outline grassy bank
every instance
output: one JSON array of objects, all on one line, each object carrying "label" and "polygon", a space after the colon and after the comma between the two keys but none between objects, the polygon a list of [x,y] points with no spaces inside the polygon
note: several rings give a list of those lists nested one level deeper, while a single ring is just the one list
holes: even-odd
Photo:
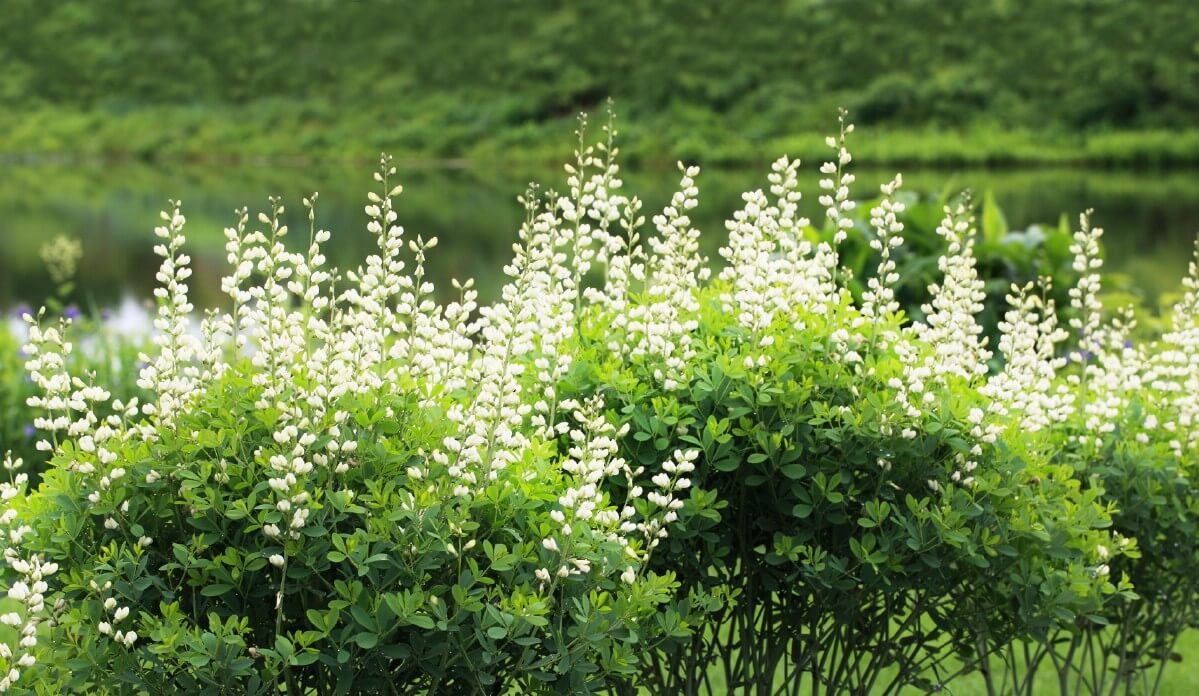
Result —
[{"label": "grassy bank", "polygon": [[456,0],[430,4],[395,0],[371,3],[296,2],[280,13],[271,3],[207,0],[200,6],[175,0],[66,0],[56,3],[7,0],[0,34],[0,153],[226,160],[247,157],[368,159],[383,149],[408,158],[560,161],[560,143],[570,143],[578,111],[600,116],[606,99],[613,96],[622,118],[624,161],[759,162],[782,151],[803,157],[816,153],[842,106],[872,135],[855,151],[861,162],[991,166],[1023,164],[1176,165],[1199,163],[1199,48],[1199,6],[1187,0],[1160,0],[1149,13],[1140,4],[1099,0],[1057,0],[1041,3],[837,0],[724,3],[714,0],[618,3],[539,0],[511,4]]},{"label": "grassy bank", "polygon": [[[560,161],[578,123],[572,114],[540,122],[434,109],[415,114],[385,110],[340,112],[314,104],[271,100],[237,107],[152,106],[126,111],[50,107],[0,110],[0,157],[15,159],[58,157],[116,160],[224,162],[263,159],[287,161],[369,160],[386,150],[405,160],[541,163]],[[936,166],[1187,166],[1199,164],[1199,130],[1116,130],[1091,132],[1041,131],[981,124],[943,131],[881,126],[870,129],[870,138],[863,138],[856,159],[865,164]],[[823,132],[801,131],[779,136],[786,128],[723,123],[698,113],[634,114],[618,123],[623,153],[631,161],[651,165],[683,160],[713,164],[760,164],[784,152],[809,160],[824,156]]]}]

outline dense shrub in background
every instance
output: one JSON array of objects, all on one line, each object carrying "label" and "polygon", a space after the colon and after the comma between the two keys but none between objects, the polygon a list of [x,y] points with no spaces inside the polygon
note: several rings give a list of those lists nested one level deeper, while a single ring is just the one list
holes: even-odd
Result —
[{"label": "dense shrub in background", "polygon": [[[1170,606],[1193,592],[1181,576],[1193,561],[1188,458],[1194,435],[1195,278],[1162,345],[1131,344],[1129,320],[1105,321],[1099,299],[1099,234],[1084,219],[1068,250],[1074,285],[1060,326],[1052,280],[1011,286],[994,347],[979,320],[990,294],[979,273],[974,220],[967,199],[942,207],[936,278],[914,320],[900,307],[904,230],[900,177],[882,187],[865,229],[855,226],[847,124],[821,167],[822,224],[798,218],[797,161],[782,158],[729,222],[723,269],[713,278],[688,214],[698,203],[698,168],[682,166],[678,192],[646,229],[639,199],[623,194],[611,121],[602,143],[579,146],[562,194],[532,188],[521,198],[526,213],[500,301],[479,309],[471,283],[455,283],[458,300],[438,304],[423,269],[435,244],[396,225],[394,170],[384,157],[365,211],[379,251],[354,270],[327,269],[313,199],[306,199],[309,242],[302,253],[287,252],[279,200],[253,220],[244,209],[227,235],[229,310],[192,323],[180,206],[163,213],[158,330],[137,382],[149,399],[117,400],[96,381],[68,373],[68,324],[29,315],[28,367],[50,467],[34,491],[14,460],[4,497],[10,613],[0,615],[0,687],[110,694],[214,690],[230,693],[576,693],[647,688],[656,693],[896,693],[910,686],[935,691],[963,672],[981,670],[994,689],[1027,691],[1042,664],[1057,668],[1063,689],[1103,690],[1090,665],[1112,661],[1108,685],[1148,675],[1191,617]],[[874,252],[851,273],[842,254],[858,246]]]}]

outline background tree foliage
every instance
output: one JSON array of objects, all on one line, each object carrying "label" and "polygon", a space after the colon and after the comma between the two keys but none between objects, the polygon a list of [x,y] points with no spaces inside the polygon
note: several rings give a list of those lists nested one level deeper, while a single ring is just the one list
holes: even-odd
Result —
[{"label": "background tree foliage", "polygon": [[[612,96],[637,124],[671,132],[677,149],[686,150],[686,140],[762,139],[824,128],[838,105],[849,106],[860,123],[896,128],[1032,128],[1060,132],[1191,127],[1199,107],[1199,4],[1190,1],[1056,0],[1028,4],[1009,0],[816,0],[565,2],[560,0],[337,3],[330,0],[88,1],[4,0],[0,5],[0,112],[52,109],[117,118],[161,108],[245,109],[262,129],[283,125],[322,126],[320,138],[338,143],[367,121],[380,132],[381,144],[452,155],[497,132],[520,142],[522,130],[559,122]],[[171,137],[183,137],[202,126],[193,123]]]}]

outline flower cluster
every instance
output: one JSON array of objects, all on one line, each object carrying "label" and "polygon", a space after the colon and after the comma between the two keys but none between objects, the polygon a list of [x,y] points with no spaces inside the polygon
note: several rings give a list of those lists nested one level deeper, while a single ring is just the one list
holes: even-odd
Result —
[{"label": "flower cluster", "polygon": [[[1154,354],[1148,380],[1154,391],[1173,407],[1178,429],[1176,453],[1181,456],[1193,453],[1199,444],[1199,245],[1197,245],[1195,255],[1189,265],[1187,276],[1183,280],[1183,296],[1173,308],[1172,327],[1162,338],[1162,349]],[[1149,431],[1160,427],[1155,416],[1151,422],[1147,416],[1142,425]],[[1141,433],[1137,437],[1148,441],[1149,434]]]},{"label": "flower cluster", "polygon": [[72,422],[72,381],[65,368],[65,361],[74,346],[64,338],[70,321],[66,319],[61,320],[58,327],[43,328],[41,324],[42,312],[36,318],[27,313],[22,317],[28,326],[28,342],[24,350],[28,358],[24,368],[40,392],[30,397],[27,402],[30,407],[40,410],[45,414],[36,417],[33,424],[38,431],[51,436],[52,440],[40,440],[37,445],[39,450],[51,450],[57,443],[57,433],[68,429]]},{"label": "flower cluster", "polygon": [[750,331],[751,343],[760,343],[778,315],[790,321],[796,320],[795,307],[823,301],[822,283],[828,279],[818,271],[822,268],[810,262],[813,246],[802,234],[810,221],[797,216],[798,203],[801,199],[796,175],[800,162],[784,157],[774,163],[769,177],[774,203],[760,190],[745,193],[742,197],[745,204],[726,224],[729,241],[719,252],[728,264],[719,277],[730,289],[720,297],[725,311],[735,312],[740,325]]},{"label": "flower cluster", "polygon": [[991,353],[985,347],[985,339],[980,338],[982,330],[975,317],[983,308],[983,282],[978,276],[973,250],[974,240],[973,220],[963,202],[955,208],[945,208],[945,217],[936,232],[947,241],[948,249],[938,262],[938,267],[943,275],[943,281],[930,287],[932,301],[921,308],[926,318],[912,327],[921,341],[933,348],[934,352],[923,362],[924,371],[917,378],[942,380],[952,375],[969,381],[986,374]]},{"label": "flower cluster", "polygon": [[1001,335],[999,349],[1004,360],[1004,368],[991,376],[979,391],[990,400],[990,408],[1001,417],[1010,417],[1024,432],[1038,432],[1063,421],[1071,415],[1074,396],[1071,389],[1057,380],[1057,373],[1066,366],[1066,359],[1058,355],[1057,346],[1067,338],[1066,331],[1058,326],[1054,302],[1047,297],[1049,280],[1042,279],[1040,294],[1035,293],[1033,283],[1013,287],[1007,299],[1011,307],[1000,324]]},{"label": "flower cluster", "polygon": [[[157,402],[143,404],[143,413],[156,416],[164,425],[169,425],[177,412],[185,407],[186,400],[194,389],[197,376],[195,366],[191,364],[196,354],[195,341],[189,330],[189,322],[193,308],[188,299],[187,279],[191,276],[190,257],[181,251],[185,241],[183,230],[187,220],[181,213],[179,202],[172,201],[172,211],[162,211],[161,216],[166,225],[155,228],[154,233],[162,242],[154,247],[155,253],[163,259],[157,278],[161,285],[154,292],[159,301],[159,309],[154,325],[158,333],[154,340],[158,350],[153,358],[144,355],[140,358],[147,365],[142,369],[138,386],[157,395]],[[152,436],[153,430],[147,429],[142,433]]]},{"label": "flower cluster", "polygon": [[39,251],[42,260],[55,284],[61,285],[70,281],[75,275],[79,262],[83,255],[82,243],[77,239],[64,235],[58,235],[42,246]]},{"label": "flower cluster", "polygon": [[[561,509],[552,512],[551,517],[559,526],[558,533],[543,539],[542,546],[562,559],[556,572],[543,567],[535,573],[544,585],[553,585],[552,575],[563,579],[575,573],[586,573],[592,568],[589,560],[575,556],[580,546],[593,546],[602,541],[615,542],[623,550],[626,564],[620,575],[623,582],[631,585],[648,561],[653,550],[667,534],[666,526],[674,520],[683,503],[673,494],[691,486],[687,474],[693,471],[698,452],[677,452],[674,459],[663,463],[661,472],[653,477],[655,489],[644,494],[644,498],[653,509],[639,519],[635,504],[643,497],[643,490],[636,481],[644,472],[644,468],[631,469],[625,459],[618,456],[620,441],[630,431],[627,423],[618,430],[604,415],[602,397],[593,396],[584,403],[568,400],[562,406],[571,409],[576,425],[567,432],[571,445],[562,467],[569,485],[558,500]],[[608,479],[624,480],[627,499],[619,507],[610,497]]]},{"label": "flower cluster", "polygon": [[902,176],[897,174],[891,181],[880,186],[880,190],[883,196],[878,205],[871,209],[871,224],[875,232],[875,238],[870,241],[870,247],[880,256],[874,277],[867,280],[867,288],[862,294],[862,315],[871,321],[871,336],[875,339],[881,338],[886,341],[895,340],[894,336],[876,336],[883,318],[898,311],[900,307],[895,298],[894,285],[899,279],[896,263],[892,256],[894,250],[903,245],[904,224],[899,219],[905,210],[905,205],[896,199],[896,193],[902,185]]},{"label": "flower cluster", "polygon": [[623,350],[633,357],[653,360],[657,365],[654,378],[668,390],[677,388],[685,377],[688,363],[694,354],[690,346],[690,332],[695,329],[694,319],[688,319],[697,309],[696,290],[709,273],[699,252],[699,231],[692,227],[688,211],[698,205],[698,189],[695,182],[700,167],[678,164],[681,175],[678,189],[667,206],[651,219],[658,233],[648,239],[650,252],[644,256],[644,269],[633,258],[633,249],[625,249],[630,258],[622,264],[636,277],[644,277],[644,289],[639,303],[629,305],[613,327],[621,329],[626,335]]},{"label": "flower cluster", "polygon": [[0,536],[2,540],[4,561],[15,576],[7,591],[7,597],[18,604],[19,609],[0,614],[0,623],[17,631],[15,645],[0,641],[0,693],[8,692],[19,682],[23,671],[33,667],[38,662],[35,652],[39,638],[39,626],[47,617],[45,601],[49,586],[45,580],[57,572],[59,565],[45,560],[42,554],[22,549],[25,538],[32,530],[30,526],[19,519],[17,509],[13,506],[19,496],[25,495],[26,475],[19,472],[23,462],[6,454],[3,464],[4,471],[12,480],[0,483],[0,504],[5,508],[0,517]]},{"label": "flower cluster", "polygon": [[1085,361],[1089,351],[1099,346],[1101,340],[1098,336],[1101,319],[1102,305],[1099,299],[1102,260],[1100,256],[1099,241],[1103,233],[1102,228],[1091,226],[1090,219],[1093,211],[1088,210],[1080,214],[1080,228],[1075,234],[1070,250],[1074,257],[1073,269],[1079,276],[1077,285],[1069,290],[1072,308],[1076,314],[1070,320],[1070,326],[1077,332],[1080,346],[1080,358]]}]

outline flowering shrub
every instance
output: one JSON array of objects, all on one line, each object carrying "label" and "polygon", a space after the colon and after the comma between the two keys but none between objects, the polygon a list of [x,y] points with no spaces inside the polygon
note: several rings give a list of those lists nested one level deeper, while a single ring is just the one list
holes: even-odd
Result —
[{"label": "flowering shrub", "polygon": [[1147,675],[1193,616],[1170,607],[1194,598],[1193,499],[1188,467],[1195,438],[1197,271],[1161,345],[1133,345],[1129,320],[1101,316],[1098,238],[1085,217],[1071,252],[1076,276],[1062,328],[1050,281],[1012,286],[994,347],[978,319],[989,296],[977,264],[974,220],[967,198],[942,208],[937,278],[914,321],[896,291],[905,228],[900,176],[882,187],[864,235],[874,262],[855,280],[842,257],[858,227],[845,120],[821,172],[822,225],[799,217],[798,161],[782,158],[729,222],[723,267],[713,275],[688,214],[698,203],[699,168],[680,165],[679,189],[646,232],[642,202],[624,194],[611,121],[597,146],[581,137],[562,194],[531,188],[521,199],[526,213],[499,302],[480,308],[471,282],[454,283],[457,299],[439,304],[423,264],[438,240],[408,235],[396,223],[394,169],[384,156],[365,213],[379,250],[353,271],[327,268],[313,197],[306,199],[308,244],[288,252],[280,200],[252,220],[244,208],[227,234],[229,311],[192,319],[181,207],[162,213],[157,333],[137,382],[148,398],[115,399],[95,379],[69,374],[67,328],[29,315],[28,367],[38,392],[29,400],[53,461],[36,491],[10,458],[11,483],[1,488],[10,612],[0,615],[0,687],[97,693],[226,691],[233,693],[579,693],[647,687],[655,692],[894,693],[911,686],[935,691],[959,673],[978,669],[993,688],[1027,692],[1040,664],[1052,663],[1063,686],[1104,689],[1089,664],[1110,658],[1117,683]]},{"label": "flowering shrub", "polygon": [[[923,322],[905,325],[891,286],[896,280],[892,252],[902,244],[898,179],[885,185],[872,217],[878,264],[859,303],[847,292],[837,258],[853,208],[844,131],[832,144],[835,158],[822,168],[828,221],[822,241],[796,213],[796,163],[783,158],[772,167],[770,195],[752,191],[729,224],[728,265],[711,285],[702,288],[686,222],[668,211],[657,219],[652,256],[613,258],[609,265],[641,283],[608,283],[605,304],[670,312],[659,321],[599,310],[585,318],[580,354],[598,356],[572,387],[616,402],[631,429],[625,445],[633,462],[653,462],[680,446],[700,451],[690,502],[658,563],[679,573],[690,611],[716,624],[663,651],[646,677],[657,693],[708,691],[714,663],[727,687],[774,694],[780,674],[787,688],[892,693],[909,684],[932,688],[951,676],[954,653],[973,661],[1020,638],[1045,634],[1103,606],[1104,597],[1128,587],[1097,570],[1114,545],[1106,532],[1110,512],[1098,487],[1081,488],[1072,471],[1047,458],[1015,419],[1031,386],[1013,368],[987,380],[988,351],[975,318],[983,295],[973,256],[972,222],[965,207],[947,208],[938,232],[948,244]],[[673,211],[689,208],[690,170]],[[688,352],[680,368],[674,360],[681,346]]]},{"label": "flowering shrub", "polygon": [[[671,492],[686,485],[691,452],[679,451],[654,468],[670,472],[662,484],[612,497],[602,484],[609,479],[631,480],[643,472],[622,460],[603,400],[559,401],[537,431],[523,427],[535,411],[526,395],[554,389],[541,374],[526,374],[527,361],[555,355],[561,337],[541,331],[548,303],[570,307],[574,287],[557,251],[570,237],[533,219],[523,230],[502,302],[474,315],[474,292],[463,283],[460,300],[443,307],[432,302],[421,262],[436,240],[408,240],[417,265],[404,274],[402,227],[395,225],[393,169],[385,159],[367,212],[381,251],[345,277],[325,269],[312,201],[306,201],[312,226],[306,254],[287,253],[278,201],[251,232],[246,212],[227,233],[231,274],[224,282],[235,309],[203,320],[198,336],[189,330],[189,259],[182,251],[185,220],[177,204],[163,215],[157,346],[138,383],[156,395],[151,403],[115,402],[108,418],[95,415],[109,393],[65,374],[63,333],[30,316],[30,371],[43,393],[30,401],[56,455],[43,485],[12,518],[28,526],[26,544],[57,564],[53,608],[45,610],[41,577],[29,621],[50,619],[54,659],[27,677],[90,692],[233,690],[239,693],[295,693],[494,692],[509,688],[586,692],[637,669],[638,655],[658,637],[687,630],[662,605],[671,597],[672,577],[645,569],[678,503]],[[32,650],[19,667],[35,665]]]},{"label": "flowering shrub", "polygon": [[[1005,663],[1013,694],[1033,693],[1032,676],[1044,663],[1052,668],[1063,693],[1157,692],[1164,665],[1176,658],[1172,648],[1183,630],[1199,623],[1199,552],[1195,539],[1199,498],[1194,481],[1196,355],[1195,328],[1199,312],[1199,263],[1193,262],[1183,283],[1184,295],[1172,312],[1172,327],[1156,342],[1138,345],[1133,340],[1136,330],[1130,309],[1109,323],[1100,322],[1099,229],[1091,227],[1085,214],[1072,248],[1081,280],[1071,294],[1075,314],[1070,323],[1080,337],[1078,351],[1071,356],[1080,365],[1056,389],[1062,407],[1051,420],[1045,414],[1025,416],[1025,427],[1054,430],[1055,460],[1074,469],[1079,480],[1104,490],[1104,499],[1113,503],[1112,530],[1119,549],[1101,548],[1103,574],[1118,573],[1129,579],[1136,592],[1115,594],[1100,613],[1082,616],[1032,649],[1021,664],[1010,654]],[[1009,334],[1014,336],[1030,326],[1027,314]],[[1039,350],[1042,368],[1054,360],[1050,351]],[[1024,296],[1016,304],[1027,311],[1036,301]]]}]

